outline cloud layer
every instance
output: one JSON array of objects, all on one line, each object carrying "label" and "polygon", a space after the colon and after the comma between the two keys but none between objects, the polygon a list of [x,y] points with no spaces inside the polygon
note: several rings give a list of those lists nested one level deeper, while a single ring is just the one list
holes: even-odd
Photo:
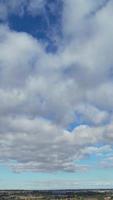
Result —
[{"label": "cloud layer", "polygon": [[[17,32],[10,29],[4,22],[0,27],[0,128],[0,161],[7,163],[15,172],[27,171],[40,172],[53,172],[57,171],[74,172],[81,170],[85,171],[93,166],[80,164],[80,161],[86,159],[91,155],[95,155],[101,159],[104,154],[108,155],[107,159],[111,159],[112,155],[113,135],[113,117],[112,113],[113,101],[113,83],[112,79],[113,71],[113,58],[112,54],[113,38],[113,12],[112,14],[113,1],[103,1],[97,2],[82,0],[71,0],[69,1],[65,0],[62,16],[62,40],[56,53],[48,53],[46,50],[46,44],[39,41],[39,40],[24,32]],[[35,15],[39,10],[42,11],[44,6],[44,1],[28,1],[23,0],[17,1],[0,2],[3,8],[0,12],[0,18],[6,20],[11,13],[23,13],[25,8],[31,15]],[[98,167],[102,167],[106,166],[105,161],[98,163]]]}]

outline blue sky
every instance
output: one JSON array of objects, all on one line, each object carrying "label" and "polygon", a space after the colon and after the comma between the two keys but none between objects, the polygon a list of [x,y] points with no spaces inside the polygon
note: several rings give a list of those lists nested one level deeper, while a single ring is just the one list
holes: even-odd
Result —
[{"label": "blue sky", "polygon": [[31,0],[14,0],[4,1],[0,0],[0,189],[38,189],[93,188],[113,188],[113,182],[113,100],[113,58],[112,54],[113,38],[113,15],[112,10],[113,4],[112,0]]}]

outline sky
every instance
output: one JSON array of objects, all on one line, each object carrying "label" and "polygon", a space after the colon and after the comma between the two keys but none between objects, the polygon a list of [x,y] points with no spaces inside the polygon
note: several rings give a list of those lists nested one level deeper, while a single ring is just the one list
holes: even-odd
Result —
[{"label": "sky", "polygon": [[58,189],[113,188],[113,50],[113,0],[18,0],[0,0],[0,189]]}]

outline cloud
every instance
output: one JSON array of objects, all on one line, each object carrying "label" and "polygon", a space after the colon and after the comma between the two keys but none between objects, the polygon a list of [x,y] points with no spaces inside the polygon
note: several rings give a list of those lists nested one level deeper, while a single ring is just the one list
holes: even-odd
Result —
[{"label": "cloud", "polygon": [[[64,6],[62,23],[62,42],[59,46],[58,51],[54,53],[47,52],[46,48],[46,44],[41,42],[25,32],[18,32],[11,30],[8,26],[4,24],[0,26],[0,128],[0,160],[5,163],[16,172],[28,171],[39,172],[53,172],[57,171],[74,172],[81,170],[83,171],[87,170],[91,167],[87,165],[78,164],[79,160],[83,160],[91,155],[101,156],[106,152],[111,152],[113,143],[113,131],[112,122],[113,116],[111,110],[113,106],[113,98],[112,91],[113,87],[112,76],[112,67],[113,63],[112,48],[113,35],[112,18],[113,18],[112,9],[113,3],[111,1],[89,18],[89,13],[100,5],[86,0],[76,1],[71,0],[65,2]],[[11,7],[10,12],[17,12],[21,7],[21,14],[26,5],[26,1],[12,1],[10,6],[10,2],[3,4],[5,11],[1,15],[3,18],[9,15],[7,8]],[[41,1],[31,1],[27,6],[27,11],[35,13],[34,8],[38,8],[43,5]],[[68,127],[73,123],[72,131],[68,131]]]},{"label": "cloud", "polygon": [[[100,127],[96,127],[81,126],[74,129],[72,133],[68,132],[57,125],[54,125],[50,122],[46,120],[37,118],[38,119],[14,118],[6,118],[1,120],[0,145],[1,149],[0,154],[0,160],[3,162],[9,162],[9,167],[13,169],[16,172],[28,171],[37,172],[57,172],[61,171],[70,172],[84,171],[88,170],[91,166],[80,164],[78,164],[78,160],[79,161],[88,157],[88,156],[96,154],[98,156],[104,155],[102,154],[106,152],[112,152],[112,147],[109,142],[109,128],[112,132],[111,126]],[[101,143],[107,143],[101,147],[96,147],[94,146]]]},{"label": "cloud", "polygon": [[[87,136],[86,133],[82,134],[82,130],[86,128],[81,126],[81,130],[74,131],[72,135],[67,131],[65,131],[59,127],[50,123],[46,120],[42,119],[28,119],[20,118],[22,119],[8,118],[8,120],[5,116],[5,122],[4,126],[2,122],[4,119],[1,120],[2,128],[1,126],[0,141],[1,151],[0,156],[0,160],[4,161],[13,160],[17,161],[17,163],[13,163],[10,165],[14,170],[19,172],[24,171],[32,171],[37,172],[39,171],[44,172],[61,171],[59,170],[70,172],[74,172],[80,170],[87,170],[87,166],[78,165],[73,163],[74,159],[79,159],[84,154],[80,151],[85,146],[90,145],[91,142],[87,140],[88,136],[92,138],[90,131]],[[91,145],[96,143],[96,139],[93,134],[93,138]]]}]

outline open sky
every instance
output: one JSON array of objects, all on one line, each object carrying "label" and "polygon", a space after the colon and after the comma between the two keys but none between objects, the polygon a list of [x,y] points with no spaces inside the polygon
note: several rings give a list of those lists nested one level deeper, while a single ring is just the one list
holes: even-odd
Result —
[{"label": "open sky", "polygon": [[0,189],[33,189],[100,188],[113,188],[113,0],[0,0]]}]

